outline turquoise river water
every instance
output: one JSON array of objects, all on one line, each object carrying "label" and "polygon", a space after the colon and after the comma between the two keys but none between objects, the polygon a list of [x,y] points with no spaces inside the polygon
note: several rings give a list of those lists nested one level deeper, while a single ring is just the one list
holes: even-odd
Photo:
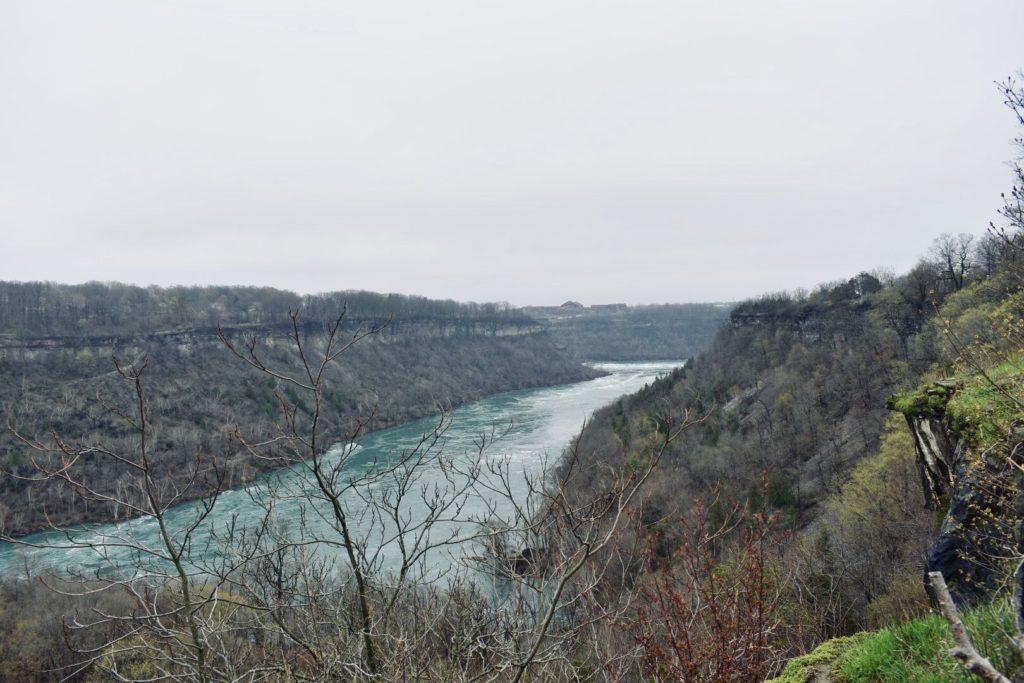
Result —
[{"label": "turquoise river water", "polygon": [[[545,467],[553,464],[592,412],[683,364],[679,362],[601,363],[594,366],[609,373],[598,379],[562,386],[516,391],[492,396],[455,410],[441,446],[446,457],[472,459],[482,434],[502,434],[486,449],[484,457],[505,463],[512,475],[510,493],[520,504],[527,495],[527,479],[541,477]],[[153,518],[141,518],[69,532],[38,534],[13,542],[0,543],[0,575],[7,577],[53,571],[99,576],[117,566],[119,574],[145,572],[149,561],[131,548],[136,546],[160,548],[159,530]],[[301,490],[300,476],[288,469],[267,474],[246,489],[226,491],[217,501],[213,511],[191,535],[190,553],[209,562],[221,552],[217,541],[229,526],[236,532],[262,520],[267,489],[273,488],[286,494]],[[357,475],[399,452],[415,447],[424,433],[433,430],[437,420],[425,419],[364,436],[347,462],[345,471]],[[288,526],[301,520],[316,534],[322,510],[309,510],[311,503],[298,494],[275,497],[275,518]],[[387,531],[361,513],[365,503],[356,498],[346,501],[358,536],[371,545]],[[507,500],[479,496],[467,500],[459,515],[464,518],[489,512],[506,513],[513,506]],[[185,503],[168,512],[168,525],[175,538],[182,538],[186,528],[196,518],[196,503]],[[472,552],[455,544],[428,561],[438,564],[451,563],[453,554]],[[394,567],[398,549],[385,542],[380,549],[382,568]],[[427,466],[416,488],[432,487],[443,475]],[[432,533],[437,536],[462,533],[455,523],[439,523]],[[423,513],[414,495],[403,511],[411,520]],[[389,485],[386,480],[372,484],[380,488]]]}]

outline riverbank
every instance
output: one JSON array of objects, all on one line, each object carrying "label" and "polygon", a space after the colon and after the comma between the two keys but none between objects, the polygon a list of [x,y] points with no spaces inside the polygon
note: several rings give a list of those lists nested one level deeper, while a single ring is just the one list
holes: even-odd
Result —
[{"label": "riverbank", "polygon": [[[112,357],[124,366],[146,364],[141,379],[151,432],[148,442],[151,476],[171,490],[184,492],[182,498],[200,498],[219,488],[242,487],[281,463],[258,458],[230,438],[237,427],[249,440],[270,440],[281,431],[284,410],[306,420],[314,408],[309,395],[292,383],[259,372],[233,356],[210,331],[183,338],[151,336],[123,339],[104,346],[60,345],[9,347],[0,356],[0,375],[11,379],[0,384],[0,401],[10,425],[23,435],[51,445],[55,433],[68,445],[99,446],[123,459],[96,452],[76,462],[81,482],[93,492],[83,497],[64,481],[37,482],[40,467],[60,468],[61,454],[41,454],[30,449],[10,431],[0,432],[0,461],[11,476],[0,477],[0,529],[9,536],[19,536],[48,528],[128,519],[147,507],[138,469],[124,463],[137,456],[137,433],[125,417],[135,413],[135,392],[116,371]],[[586,380],[600,374],[556,348],[547,333],[537,330],[515,334],[468,333],[451,336],[416,334],[407,326],[406,333],[369,337],[354,345],[324,370],[321,414],[333,441],[355,431],[372,432],[406,423],[501,392]],[[284,376],[303,377],[304,369],[289,336],[277,332],[260,337],[258,350],[265,362]],[[314,354],[327,344],[325,330],[305,334],[306,349]],[[244,344],[242,333],[234,338]]]},{"label": "riverbank", "polygon": [[[514,476],[510,478],[511,493],[520,503],[528,494],[528,481],[538,479],[556,460],[592,412],[624,394],[634,392],[682,362],[594,364],[593,369],[606,374],[590,380],[551,387],[520,390],[498,394],[454,410],[451,422],[439,446],[448,457],[471,458],[477,451],[481,434],[502,434],[488,449],[486,457],[505,463]],[[89,574],[105,572],[112,560],[130,565],[137,559],[129,550],[112,545],[130,543],[150,547],[159,546],[158,528],[152,519],[138,519],[87,529],[70,541],[64,534],[28,537],[21,541],[43,547],[0,543],[0,571],[9,576],[27,569],[29,574],[53,570],[73,564],[76,570]],[[234,524],[237,531],[263,518],[262,496],[270,494],[267,484],[293,491],[301,490],[297,472],[285,470],[263,476],[245,490],[234,490],[222,495],[202,530],[191,539],[193,548],[217,548],[210,530]],[[353,477],[393,455],[413,447],[437,424],[432,417],[366,435],[360,440],[358,453],[345,465]],[[317,516],[308,512],[304,501],[293,499],[276,501],[276,515],[290,529],[301,520],[316,524]],[[196,503],[187,503],[172,510],[167,518],[174,533],[181,533],[195,519]],[[462,516],[468,519],[490,514],[490,500],[470,500]],[[354,525],[353,532],[367,538],[376,532],[371,521]],[[441,525],[435,530],[440,534],[472,530],[471,524],[463,528]],[[431,469],[423,470],[442,482],[445,473]],[[429,488],[434,484],[428,477],[418,484]],[[414,515],[423,514],[414,505],[407,511]],[[510,509],[499,508],[493,512],[506,515]],[[329,533],[329,529],[312,529],[316,533]],[[357,499],[350,504],[363,504]]]}]

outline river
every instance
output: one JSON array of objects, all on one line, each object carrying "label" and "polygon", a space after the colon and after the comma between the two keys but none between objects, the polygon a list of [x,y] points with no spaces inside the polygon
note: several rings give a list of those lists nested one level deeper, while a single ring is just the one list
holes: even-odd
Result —
[{"label": "river", "polygon": [[[466,462],[472,459],[482,434],[501,435],[484,451],[487,460],[504,463],[510,473],[510,494],[520,504],[527,495],[527,479],[542,477],[546,466],[553,464],[592,412],[683,364],[679,362],[601,363],[594,366],[609,373],[604,377],[568,385],[516,391],[496,395],[456,409],[436,451]],[[0,543],[0,575],[7,577],[53,571],[99,576],[116,566],[122,574],[153,568],[150,562],[130,549],[134,546],[159,548],[160,533],[154,519],[145,517],[114,524],[99,525],[69,533],[38,534],[13,542]],[[301,479],[293,469],[269,473],[247,488],[223,492],[210,514],[192,534],[190,551],[207,563],[222,551],[217,534],[230,526],[237,532],[261,520],[269,488],[288,494],[301,490]],[[397,453],[414,448],[424,433],[432,432],[438,420],[426,419],[362,436],[346,464],[346,474],[357,476]],[[274,518],[292,528],[302,518],[313,533],[324,532],[316,509],[297,495],[276,496]],[[372,545],[387,529],[375,525],[363,512],[363,502],[354,498],[346,502],[355,527],[354,533]],[[467,500],[459,517],[485,516],[495,504],[498,516],[509,512],[512,503],[478,495]],[[175,538],[181,538],[185,528],[196,518],[197,503],[185,503],[167,512],[168,525]],[[415,489],[444,483],[441,473],[427,466]],[[385,570],[395,567],[397,549],[386,543],[382,549],[380,565]],[[469,549],[455,545],[429,559],[433,563],[451,562],[451,554],[469,553]],[[421,513],[422,501],[414,500],[402,508],[413,520]],[[439,523],[433,532],[436,539],[438,534],[461,533],[454,524]],[[378,489],[388,486],[386,480],[372,484]]]}]

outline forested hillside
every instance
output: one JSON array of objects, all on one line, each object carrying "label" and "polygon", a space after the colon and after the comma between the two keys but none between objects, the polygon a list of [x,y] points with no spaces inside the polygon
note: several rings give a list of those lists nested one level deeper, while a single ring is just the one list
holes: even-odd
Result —
[{"label": "forested hillside", "polygon": [[301,309],[307,321],[331,320],[345,307],[347,322],[354,324],[380,324],[390,319],[389,330],[397,333],[409,326],[431,328],[437,334],[497,327],[534,327],[537,323],[521,310],[502,304],[463,303],[408,295],[350,291],[301,296],[292,292],[270,288],[232,286],[214,287],[141,287],[127,284],[95,282],[78,285],[68,285],[45,282],[0,282],[0,335],[26,339],[44,337],[68,338],[113,337],[154,334],[178,330],[211,331],[219,324],[226,327],[290,325],[288,311]]},{"label": "forested hillside", "polygon": [[[346,338],[369,334],[345,353],[344,362],[332,365],[327,378],[333,388],[325,395],[336,436],[391,426],[503,391],[576,381],[598,375],[556,347],[541,325],[522,313],[504,306],[467,304],[361,292],[302,297],[278,290],[246,288],[142,288],[119,284],[59,285],[47,283],[0,283],[0,399],[5,423],[23,435],[44,437],[52,429],[73,442],[95,442],[132,437],[109,403],[121,390],[113,358],[127,365],[148,359],[145,380],[158,437],[154,443],[156,475],[186,480],[197,457],[209,467],[222,462],[225,487],[242,485],[276,463],[256,458],[226,439],[235,425],[245,425],[256,439],[268,435],[278,424],[281,397],[306,414],[313,408],[294,388],[258,374],[230,354],[217,335],[217,324],[236,344],[253,337],[267,348],[268,360],[292,371],[298,370],[288,310],[302,310],[298,331],[311,349],[321,347],[327,335],[323,324],[348,307],[340,332]],[[0,524],[5,534],[21,534],[48,526],[122,518],[134,514],[124,504],[83,499],[71,488],[52,481],[43,486],[28,481],[38,475],[26,447],[6,428],[0,436],[0,464],[11,475],[0,478]],[[86,477],[102,493],[130,490],[131,472],[98,458]]]},{"label": "forested hillside", "polygon": [[[645,493],[636,533],[620,546],[648,550],[630,569],[643,597],[631,621],[649,675],[674,680],[757,680],[780,671],[784,660],[823,646],[785,668],[784,681],[968,680],[968,673],[946,653],[956,645],[965,663],[989,680],[1002,680],[982,658],[988,651],[1003,674],[1017,681],[1023,670],[1020,650],[1004,635],[1024,629],[1024,563],[1020,538],[1024,409],[1024,171],[1015,164],[1016,185],[1000,211],[1000,222],[982,235],[939,235],[910,272],[897,276],[877,271],[818,286],[813,291],[771,294],[737,304],[709,348],[673,375],[596,413],[569,453],[588,453],[588,467],[580,468],[569,457],[561,475],[576,484],[576,501],[616,484],[606,473],[643,466],[661,453],[656,477]],[[981,655],[938,616],[924,618],[939,603],[951,624],[955,609],[965,609]],[[1011,80],[1001,87],[1020,125],[1024,126],[1024,92]],[[880,633],[828,640],[884,626]]]},{"label": "forested hillside", "polygon": [[[739,303],[708,349],[671,376],[596,413],[572,449],[589,455],[588,467],[571,472],[580,500],[611,485],[604,473],[649,460],[654,446],[685,413],[704,419],[670,443],[642,504],[640,539],[650,550],[644,582],[673,597],[649,607],[647,636],[667,653],[679,645],[663,620],[709,619],[685,637],[706,639],[702,657],[725,657],[719,638],[739,638],[764,608],[777,623],[764,657],[798,654],[821,641],[928,611],[923,570],[942,570],[966,602],[989,596],[1006,572],[994,558],[1007,555],[1017,485],[959,468],[958,453],[986,449],[1013,430],[1020,406],[1004,396],[1020,381],[1020,242],[1017,236],[993,232],[978,240],[968,235],[941,236],[911,273],[897,277],[866,273],[803,293],[778,293]],[[762,584],[715,583],[714,573],[700,574],[700,560],[727,572],[749,560],[751,537],[736,520],[755,513],[774,520],[760,542],[771,542],[774,549],[760,559],[777,578]],[[928,426],[912,432],[900,412],[931,419],[947,414],[943,472],[926,475],[929,454],[917,455]],[[693,613],[671,602],[702,594],[730,613],[725,627],[713,608]],[[1013,443],[998,446],[995,469],[1005,473]],[[694,534],[719,549],[701,556]]]},{"label": "forested hillside", "polygon": [[864,272],[852,280],[824,285],[807,295],[779,293],[738,304],[708,349],[674,375],[599,412],[580,438],[582,450],[611,458],[645,440],[656,424],[651,419],[662,411],[688,408],[709,418],[672,446],[672,455],[664,465],[648,505],[668,511],[682,490],[696,494],[724,481],[734,495],[743,494],[767,470],[777,494],[796,524],[804,524],[841,473],[877,446],[887,415],[884,398],[902,383],[911,382],[936,358],[931,332],[921,333],[932,308],[929,291],[940,291],[944,280],[936,268],[916,273],[929,278],[921,283],[906,277],[883,283],[878,277]]}]

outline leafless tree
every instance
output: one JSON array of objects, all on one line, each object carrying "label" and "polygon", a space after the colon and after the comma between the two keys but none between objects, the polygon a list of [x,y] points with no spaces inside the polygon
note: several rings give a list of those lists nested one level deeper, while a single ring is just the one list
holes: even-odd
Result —
[{"label": "leafless tree", "polygon": [[[159,542],[154,546],[140,541],[128,532],[113,531],[98,537],[68,534],[57,547],[91,550],[108,559],[112,550],[129,549],[135,566],[119,569],[126,572],[99,587],[89,585],[87,590],[121,592],[130,597],[133,609],[129,615],[97,611],[91,618],[68,623],[70,630],[93,629],[120,622],[124,627],[114,640],[81,652],[84,667],[109,659],[112,653],[143,653],[148,657],[162,652],[173,665],[174,674],[162,668],[162,658],[154,659],[155,670],[173,677],[203,682],[222,679],[230,673],[221,666],[223,659],[212,623],[216,620],[216,591],[203,586],[190,561],[193,537],[215,507],[223,482],[222,461],[216,456],[197,454],[184,487],[175,486],[169,478],[159,479],[149,453],[154,428],[143,384],[148,358],[126,364],[115,358],[115,370],[128,387],[129,405],[104,401],[104,407],[130,429],[134,437],[125,448],[70,443],[54,430],[46,441],[33,438],[9,427],[15,436],[34,456],[39,480],[58,480],[86,500],[111,503],[113,496],[102,492],[82,476],[78,463],[90,458],[112,459],[128,472],[133,486],[143,495],[114,500],[136,516],[148,518],[157,525]],[[193,487],[213,492],[198,503],[191,518],[184,525],[171,523],[168,512],[188,497]],[[116,666],[110,669],[111,675],[119,676]]]},{"label": "leafless tree", "polygon": [[[353,345],[377,333],[378,327],[345,331],[344,312],[315,336],[294,312],[289,343],[296,362],[282,367],[265,360],[267,340],[219,333],[222,343],[242,362],[275,382],[281,427],[273,436],[254,441],[238,426],[220,454],[196,454],[187,488],[158,477],[147,446],[159,433],[159,415],[153,415],[146,395],[146,359],[116,366],[133,399],[127,407],[110,400],[104,407],[133,430],[134,439],[123,447],[70,443],[55,432],[45,439],[13,432],[35,459],[39,479],[57,480],[86,499],[118,503],[157,526],[159,543],[151,546],[127,530],[88,534],[66,533],[41,545],[88,550],[119,566],[101,586],[81,584],[81,589],[125,595],[130,607],[120,611],[100,609],[68,620],[69,644],[83,643],[74,633],[114,633],[99,644],[79,645],[80,670],[100,671],[115,680],[162,679],[186,681],[331,680],[569,680],[578,677],[579,658],[585,656],[604,671],[625,670],[636,649],[598,648],[583,635],[609,635],[608,626],[628,602],[604,603],[597,594],[611,581],[627,582],[633,561],[615,541],[633,519],[630,510],[671,443],[695,421],[687,414],[663,422],[646,462],[607,471],[604,488],[588,499],[574,491],[573,477],[586,458],[572,450],[564,477],[526,476],[524,494],[511,460],[491,452],[501,430],[482,435],[467,453],[445,450],[451,417],[446,411],[411,447],[363,462],[359,445],[370,418],[347,425],[336,424],[325,399],[326,369]],[[225,487],[225,464],[238,449],[288,471],[289,477],[272,476],[246,492],[257,513],[215,522],[212,513]],[[82,474],[79,464],[101,456],[132,472],[145,504],[134,504],[135,496],[100,493]],[[188,496],[192,486],[207,494],[190,508],[171,510]],[[471,543],[484,552],[467,558]],[[481,511],[471,500],[488,502]]]},{"label": "leafless tree", "polygon": [[974,254],[973,248],[974,236],[967,233],[962,233],[955,235],[948,233],[943,233],[933,243],[931,252],[941,266],[944,277],[948,284],[950,291],[958,291],[964,287],[966,280],[974,266],[973,258]]},{"label": "leafless tree", "polygon": [[[992,236],[1001,244],[1004,263],[1013,265],[1012,272],[1020,280],[1024,278],[1019,266],[1024,260],[1024,242],[1024,164],[1024,135],[1019,135],[1012,141],[1017,152],[1011,163],[1013,185],[1010,191],[1001,195],[1003,206],[999,209],[1000,223],[990,223],[988,234]],[[1004,99],[1004,103],[1012,112],[1019,126],[1024,130],[1024,87],[1019,80],[1009,77],[1004,81],[995,83]]]}]

